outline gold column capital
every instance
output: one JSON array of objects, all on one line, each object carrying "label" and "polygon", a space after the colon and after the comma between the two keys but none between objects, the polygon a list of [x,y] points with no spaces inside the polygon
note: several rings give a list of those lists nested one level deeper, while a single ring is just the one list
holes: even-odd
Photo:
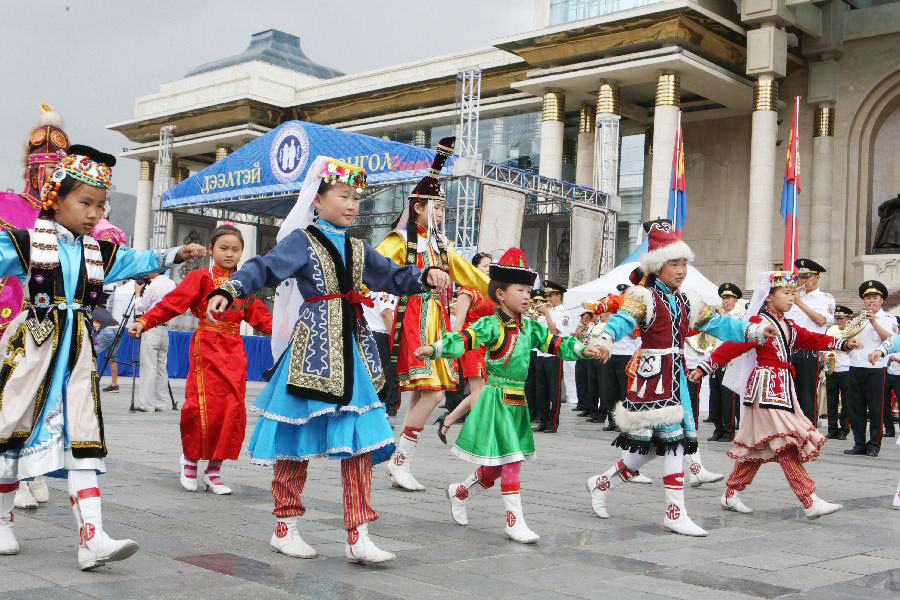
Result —
[{"label": "gold column capital", "polygon": [[753,111],[777,111],[778,89],[778,82],[773,79],[759,79],[754,83],[753,102]]},{"label": "gold column capital", "polygon": [[679,106],[680,102],[680,79],[678,73],[664,72],[657,75],[655,106]]},{"label": "gold column capital", "polygon": [[601,81],[598,87],[597,95],[596,112],[599,114],[620,114],[621,109],[620,96],[620,90],[618,84],[610,81]]},{"label": "gold column capital", "polygon": [[229,154],[230,154],[232,150],[230,146],[224,145],[217,145],[215,153],[215,160],[218,161],[224,158]]},{"label": "gold column capital", "polygon": [[150,160],[141,160],[140,163],[139,176],[139,180],[144,181],[152,181],[154,174],[153,175],[154,167],[154,161]]},{"label": "gold column capital", "polygon": [[816,109],[814,120],[814,128],[813,137],[834,137],[834,131],[835,109],[833,106],[825,105],[819,105]]},{"label": "gold column capital", "polygon": [[595,128],[595,111],[593,106],[587,104],[583,104],[580,110],[579,117],[579,133],[593,133]]},{"label": "gold column capital", "polygon": [[565,95],[560,91],[550,90],[546,90],[543,95],[542,121],[564,121],[565,111]]}]

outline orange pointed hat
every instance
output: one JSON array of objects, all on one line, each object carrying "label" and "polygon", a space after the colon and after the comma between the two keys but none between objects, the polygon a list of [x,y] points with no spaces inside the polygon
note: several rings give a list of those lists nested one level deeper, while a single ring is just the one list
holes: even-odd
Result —
[{"label": "orange pointed hat", "polygon": [[502,256],[498,262],[490,265],[489,270],[490,280],[500,283],[520,284],[532,286],[537,276],[536,271],[532,270],[528,267],[527,259],[523,251],[518,248],[509,248]]}]

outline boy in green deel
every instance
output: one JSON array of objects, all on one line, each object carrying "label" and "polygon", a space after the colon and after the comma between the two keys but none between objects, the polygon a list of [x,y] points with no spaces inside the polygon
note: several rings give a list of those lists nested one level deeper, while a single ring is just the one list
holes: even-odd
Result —
[{"label": "boy in green deel", "polygon": [[496,314],[481,319],[459,333],[447,333],[434,345],[421,347],[416,352],[418,357],[457,358],[465,352],[482,346],[486,346],[487,382],[463,427],[451,451],[464,460],[480,465],[464,482],[451,484],[447,490],[453,519],[460,525],[467,525],[466,501],[471,490],[476,483],[485,489],[491,487],[499,476],[506,513],[506,535],[518,543],[535,543],[539,538],[525,523],[521,504],[519,475],[522,461],[534,458],[534,442],[524,389],[532,349],[555,354],[566,360],[600,357],[597,349],[585,345],[573,337],[561,337],[551,334],[546,327],[535,321],[520,318],[529,303],[531,289],[538,273],[527,267],[524,254],[519,248],[512,248],[506,252],[497,264],[490,265],[490,283],[487,294],[499,306]]}]

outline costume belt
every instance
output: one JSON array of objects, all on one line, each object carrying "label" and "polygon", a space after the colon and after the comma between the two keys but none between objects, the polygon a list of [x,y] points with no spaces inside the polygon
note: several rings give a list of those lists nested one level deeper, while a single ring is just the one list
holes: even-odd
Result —
[{"label": "costume belt", "polygon": [[758,358],[757,364],[757,368],[761,367],[770,368],[776,368],[789,370],[791,372],[792,376],[796,377],[796,371],[794,366],[790,363],[770,359]]},{"label": "costume belt", "polygon": [[350,291],[342,294],[331,294],[319,296],[315,296],[304,298],[304,302],[316,302],[325,301],[333,299],[341,299],[346,300],[353,306],[357,319],[361,319],[363,316],[362,306],[364,305],[370,308],[374,307],[374,301],[354,290]]},{"label": "costume belt", "polygon": [[682,349],[677,347],[663,348],[649,348],[641,347],[640,350],[641,354],[648,355],[666,355],[670,354],[679,355],[683,353]]},{"label": "costume belt", "polygon": [[222,323],[214,324],[207,321],[199,321],[197,330],[208,331],[223,334],[233,334],[240,335],[240,323]]},{"label": "costume belt", "polygon": [[517,380],[489,374],[487,378],[486,385],[488,385],[502,389],[524,390],[525,384],[525,380]]},{"label": "costume belt", "polygon": [[525,381],[509,379],[502,377],[489,375],[486,384],[501,391],[501,402],[506,405],[513,406],[526,406],[527,402],[525,396],[524,389]]}]

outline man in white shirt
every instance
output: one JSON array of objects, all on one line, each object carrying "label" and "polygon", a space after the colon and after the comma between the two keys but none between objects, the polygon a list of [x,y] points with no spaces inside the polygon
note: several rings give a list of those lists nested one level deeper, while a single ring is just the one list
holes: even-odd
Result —
[{"label": "man in white shirt", "polygon": [[[626,398],[628,380],[626,370],[628,363],[641,347],[641,338],[633,332],[612,345],[609,359],[601,373],[603,380],[600,387],[601,391],[601,407],[605,407],[605,411],[608,416],[608,424],[603,427],[603,431],[616,431],[617,427],[614,418],[614,412],[617,405]],[[620,284],[616,287],[619,294],[623,294],[630,286],[626,284]]]},{"label": "man in white shirt", "polygon": [[[169,345],[168,326],[161,325],[144,332],[140,339],[140,380],[135,412],[162,412],[168,404],[167,354]],[[176,285],[167,275],[155,273],[147,276],[149,283],[139,283],[134,287],[139,296],[135,303],[135,315],[139,316],[149,311],[167,294],[175,289]]]},{"label": "man in white shirt", "polygon": [[[718,369],[709,376],[709,413],[715,428],[712,436],[706,439],[710,441],[733,442],[739,419],[739,408],[740,401],[737,395],[723,384],[724,376],[726,369]],[[744,311],[737,303],[742,297],[742,290],[734,283],[727,282],[720,285],[718,289],[718,294],[721,300],[721,306],[716,310],[721,314],[739,318],[743,317]]]},{"label": "man in white shirt", "polygon": [[[822,265],[808,258],[799,258],[795,262],[797,280],[804,284],[804,292],[795,294],[794,307],[784,315],[796,325],[811,332],[824,334],[833,323],[836,303],[834,297],[818,289],[819,278],[826,270]],[[796,350],[790,358],[796,372],[794,380],[798,400],[805,416],[815,425],[819,420],[816,413],[818,381],[818,353],[807,350]]]},{"label": "man in white shirt", "polygon": [[[830,351],[825,353],[826,373],[826,392],[828,416],[828,438],[842,440],[846,439],[849,433],[848,414],[847,408],[849,392],[849,379],[850,357],[849,353],[840,351]],[[835,324],[828,329],[826,333],[834,337],[839,337],[844,327],[853,313],[851,309],[842,305],[837,305],[834,314]]]},{"label": "man in white shirt", "polygon": [[[535,430],[548,433],[555,433],[558,428],[561,397],[562,362],[558,356],[537,352],[534,379],[535,407],[539,422]],[[546,280],[543,293],[547,303],[542,310],[538,322],[546,326],[553,335],[567,336],[573,328],[568,312],[562,304],[563,295],[566,291],[565,286]]]},{"label": "man in white shirt", "polygon": [[368,297],[373,301],[373,308],[363,304],[363,313],[368,327],[373,334],[377,345],[385,379],[385,383],[379,394],[381,401],[385,404],[389,416],[395,416],[399,407],[400,399],[397,388],[395,370],[391,359],[389,335],[393,322],[394,314],[397,304],[397,297],[381,292],[371,292]]},{"label": "man in white shirt", "polygon": [[[868,280],[859,287],[859,296],[863,299],[869,323],[855,338],[860,344],[859,348],[850,352],[848,414],[854,439],[854,446],[844,451],[844,454],[878,456],[882,437],[882,419],[884,399],[884,385],[887,356],[872,365],[867,358],[887,339],[898,331],[897,321],[882,309],[882,304],[888,293],[883,283],[875,280]],[[866,420],[867,412],[869,419],[869,438],[866,442]]]}]

